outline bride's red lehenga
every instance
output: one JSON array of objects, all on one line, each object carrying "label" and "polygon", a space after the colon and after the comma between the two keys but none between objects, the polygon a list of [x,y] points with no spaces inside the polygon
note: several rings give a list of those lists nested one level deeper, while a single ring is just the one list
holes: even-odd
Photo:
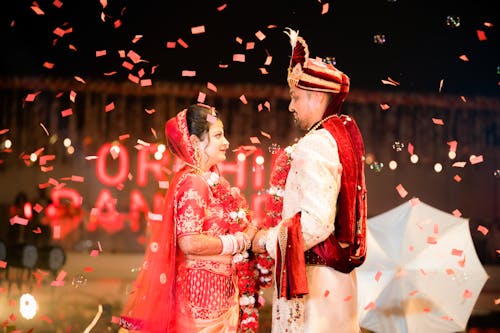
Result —
[{"label": "bride's red lehenga", "polygon": [[177,332],[236,332],[238,327],[239,310],[237,286],[231,256],[214,256],[186,258],[177,245],[177,239],[182,236],[202,233],[215,236],[227,234],[229,230],[228,215],[224,210],[222,203],[215,199],[206,180],[189,165],[196,165],[193,148],[190,143],[184,110],[167,122],[166,133],[170,150],[187,163],[172,179],[166,196],[165,209],[162,222],[151,222],[151,235],[146,251],[142,267],[120,317],[120,326],[135,331],[154,333]]}]

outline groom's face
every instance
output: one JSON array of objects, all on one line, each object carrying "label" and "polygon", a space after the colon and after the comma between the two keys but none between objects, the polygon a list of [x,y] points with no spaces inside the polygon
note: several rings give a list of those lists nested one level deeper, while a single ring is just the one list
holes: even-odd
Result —
[{"label": "groom's face", "polygon": [[289,111],[292,112],[296,125],[303,130],[307,130],[316,123],[320,119],[316,119],[317,117],[318,109],[321,108],[318,98],[316,93],[311,91],[305,90],[295,87],[290,87],[290,96],[291,98],[289,106]]}]

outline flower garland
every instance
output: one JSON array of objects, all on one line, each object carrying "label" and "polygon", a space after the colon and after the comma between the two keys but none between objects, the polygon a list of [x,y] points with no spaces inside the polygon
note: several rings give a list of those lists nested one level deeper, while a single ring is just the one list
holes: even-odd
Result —
[{"label": "flower garland", "polygon": [[[263,223],[263,228],[270,228],[276,226],[281,221],[281,217],[283,206],[283,199],[285,186],[287,177],[290,170],[293,150],[294,150],[294,146],[287,146],[284,150],[280,150],[274,162],[270,177],[270,185],[265,205],[267,213]],[[258,260],[262,268],[268,274],[263,274],[261,285],[264,287],[270,287],[272,284],[272,268],[275,262],[273,258],[267,253],[258,254]]]},{"label": "flower garland", "polygon": [[[238,278],[240,313],[240,324],[239,331],[246,333],[257,333],[258,327],[259,307],[264,303],[262,298],[258,296],[261,287],[270,285],[270,281],[268,277],[271,273],[267,258],[262,258],[249,251],[233,255],[233,260]],[[225,179],[213,171],[207,178],[207,182],[211,188],[215,199],[223,206],[225,212],[229,218],[226,226],[230,233],[243,232],[250,224],[251,218],[246,200],[240,193],[238,188],[232,187]]]}]

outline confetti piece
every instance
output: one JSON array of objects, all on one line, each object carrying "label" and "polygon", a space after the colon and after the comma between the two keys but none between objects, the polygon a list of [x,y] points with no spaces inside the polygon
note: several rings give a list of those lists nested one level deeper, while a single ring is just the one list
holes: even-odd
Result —
[{"label": "confetti piece", "polygon": [[71,177],[71,181],[78,182],[84,182],[84,177],[82,176],[72,175]]},{"label": "confetti piece", "polygon": [[260,131],[261,135],[262,135],[267,138],[270,139],[271,139],[271,135],[263,131]]},{"label": "confetti piece", "polygon": [[5,269],[7,266],[7,262],[2,260],[0,260],[0,268],[1,268]]},{"label": "confetti piece", "polygon": [[456,162],[452,164],[452,167],[455,167],[464,168],[466,164],[466,162],[462,162],[464,161],[460,162]]},{"label": "confetti piece", "polygon": [[106,55],[107,53],[107,51],[105,50],[98,50],[100,51],[96,51],[96,57],[101,57]]},{"label": "confetti piece", "polygon": [[500,304],[500,298],[498,298],[494,300],[494,304],[496,305]]},{"label": "confetti piece", "polygon": [[483,25],[490,28],[494,26],[492,23],[488,22],[484,22]]},{"label": "confetti piece", "polygon": [[462,216],[462,213],[457,209],[456,209],[451,213],[455,216],[458,217]]},{"label": "confetti piece", "polygon": [[329,296],[328,295],[330,294],[330,291],[329,290],[325,290],[324,295],[325,298]]},{"label": "confetti piece", "polygon": [[63,4],[61,1],[57,0],[56,0],[52,2],[53,5],[58,8],[61,8]]},{"label": "confetti piece", "polygon": [[380,104],[380,108],[383,110],[387,110],[391,107],[387,104]]},{"label": "confetti piece", "polygon": [[255,35],[260,41],[264,40],[266,37],[266,35],[259,30],[259,31],[256,32]]},{"label": "confetti piece", "polygon": [[240,101],[244,104],[248,104],[248,102],[245,96],[246,95],[241,95],[239,99],[240,99]]},{"label": "confetti piece", "polygon": [[448,275],[454,275],[455,273],[453,269],[449,268],[448,268],[445,270]]},{"label": "confetti piece", "polygon": [[467,56],[466,55],[462,55],[458,57],[460,58],[458,59],[461,59],[463,61],[468,62],[469,60]]},{"label": "confetti piece", "polygon": [[218,11],[220,11],[224,10],[227,6],[227,4],[224,4],[218,7],[217,8]]},{"label": "confetti piece", "polygon": [[250,137],[250,140],[252,144],[259,144],[261,143],[259,139],[257,138],[259,137]]},{"label": "confetti piece", "polygon": [[105,112],[109,112],[115,109],[115,107],[114,102],[112,102],[108,104],[105,107]]},{"label": "confetti piece", "polygon": [[33,208],[34,211],[38,213],[40,213],[44,208],[43,206],[38,203],[36,203]]},{"label": "confetti piece", "polygon": [[375,281],[379,282],[381,275],[382,277],[382,272],[378,271],[375,275],[375,278],[374,276]]},{"label": "confetti piece", "polygon": [[158,181],[159,187],[161,189],[168,189],[169,187],[169,181]]},{"label": "confetti piece", "polygon": [[487,235],[489,231],[488,228],[485,227],[481,225],[480,224],[477,228],[478,231],[482,233],[482,234],[486,236]]},{"label": "confetti piece", "polygon": [[413,144],[409,143],[408,142],[408,147],[407,149],[410,155],[413,155],[414,153],[414,148]]},{"label": "confetti piece", "polygon": [[72,115],[73,113],[71,108],[61,111],[61,113],[62,117],[66,117]]},{"label": "confetti piece", "polygon": [[4,129],[0,130],[0,135],[4,134],[10,131],[10,129]]},{"label": "confetti piece", "polygon": [[54,63],[51,63],[46,61],[43,63],[43,67],[49,69],[53,69],[54,65]]},{"label": "confetti piece", "polygon": [[40,125],[46,134],[48,137],[49,135],[49,133],[47,129],[43,124],[44,123],[40,123]]},{"label": "confetti piece", "polygon": [[437,241],[436,237],[432,236],[428,236],[427,239],[427,243],[430,244],[437,244]]},{"label": "confetti piece", "polygon": [[187,43],[185,42],[180,38],[177,40],[177,43],[183,47],[183,48],[187,48],[189,47]]},{"label": "confetti piece", "polygon": [[472,298],[473,294],[470,290],[466,289],[467,290],[464,290],[462,297],[465,298]]},{"label": "confetti piece", "polygon": [[348,302],[348,301],[352,300],[352,295],[350,295],[346,296],[343,300],[344,302]]},{"label": "confetti piece", "polygon": [[29,221],[28,219],[20,217],[17,215],[11,218],[10,219],[10,224],[12,225],[16,224],[23,225],[27,225]]},{"label": "confetti piece", "polygon": [[74,79],[77,81],[85,84],[86,82],[85,80],[78,76],[74,76]]},{"label": "confetti piece", "polygon": [[150,79],[145,79],[140,81],[140,85],[143,87],[150,86],[152,85],[152,80]]},{"label": "confetti piece", "polygon": [[266,68],[261,67],[261,68],[258,69],[262,72],[260,73],[264,75],[268,74],[268,72]]},{"label": "confetti piece", "polygon": [[402,198],[406,197],[408,194],[408,193],[404,188],[402,184],[398,184],[396,187],[397,192],[398,192],[401,197]]},{"label": "confetti piece", "polygon": [[184,70],[182,72],[182,76],[185,77],[183,76],[188,77],[192,77],[196,76],[196,71]]},{"label": "confetti piece", "polygon": [[235,38],[237,39],[235,39],[238,44],[242,44],[243,42],[242,38],[238,37]]},{"label": "confetti piece", "polygon": [[329,9],[329,3],[324,3],[322,6],[322,10],[321,14],[324,15],[324,14],[328,13]]},{"label": "confetti piece", "polygon": [[201,25],[203,26],[199,26],[193,27],[191,28],[191,32],[193,35],[196,34],[200,34],[205,33],[205,26]]},{"label": "confetti piece", "polygon": [[400,83],[394,80],[389,77],[388,76],[387,80],[381,80],[383,84],[397,86],[401,85],[400,84]]},{"label": "confetti piece", "polygon": [[170,41],[166,43],[166,48],[175,48],[176,44],[176,42],[174,42]]},{"label": "confetti piece", "polygon": [[415,198],[410,199],[410,205],[413,207],[419,204],[420,202],[419,198],[413,197]]},{"label": "confetti piece", "polygon": [[134,37],[132,41],[133,44],[134,42],[134,44],[138,42],[143,36],[144,35],[138,35],[134,36]]},{"label": "confetti piece", "polygon": [[371,302],[369,303],[362,309],[366,310],[370,310],[375,309],[376,306],[374,302]]},{"label": "confetti piece", "polygon": [[40,91],[37,92],[28,94],[25,98],[25,101],[28,102],[33,102],[37,96],[42,92]]},{"label": "confetti piece", "polygon": [[158,214],[150,212],[148,212],[148,219],[152,221],[156,221],[161,222],[163,219],[162,214]]},{"label": "confetti piece", "polygon": [[470,159],[471,164],[476,164],[481,163],[485,160],[483,160],[483,156],[482,155],[478,156],[471,155],[469,161]]},{"label": "confetti piece", "polygon": [[476,31],[479,41],[483,41],[487,40],[487,38],[485,32],[481,30],[478,30]]},{"label": "confetti piece", "polygon": [[264,61],[264,65],[269,66],[272,62],[273,57],[269,55],[266,57],[265,63]]},{"label": "confetti piece", "polygon": [[98,250],[93,250],[90,252],[90,256],[95,257],[97,257],[99,252]]},{"label": "confetti piece", "polygon": [[450,148],[448,149],[451,151],[456,152],[456,150],[458,142],[456,140],[452,140],[454,141],[450,141],[446,143],[448,144]]},{"label": "confetti piece", "polygon": [[39,165],[46,165],[48,161],[56,160],[55,159],[56,155],[43,155],[39,157]]},{"label": "confetti piece", "polygon": [[433,228],[434,226],[433,233],[435,234],[439,234],[439,226],[438,224],[434,224]]},{"label": "confetti piece", "polygon": [[439,85],[439,87],[438,92],[441,93],[444,81],[444,79],[441,79]]},{"label": "confetti piece", "polygon": [[134,65],[131,63],[127,61],[123,61],[122,63],[122,67],[123,67],[128,70],[130,71],[133,69]]},{"label": "confetti piece", "polygon": [[103,251],[100,241],[98,241],[97,244],[98,244],[98,248],[100,252],[104,252]]},{"label": "confetti piece", "polygon": [[217,92],[217,87],[213,84],[211,82],[207,82],[207,88],[212,91],[215,92]]},{"label": "confetti piece", "polygon": [[150,143],[147,142],[140,139],[137,139],[137,143],[143,146],[148,147],[150,146]]},{"label": "confetti piece", "polygon": [[413,296],[417,294],[419,292],[417,290],[414,290],[410,291],[408,295],[411,296]]},{"label": "confetti piece", "polygon": [[253,50],[255,46],[255,43],[253,42],[247,42],[246,45],[245,49],[248,50]]},{"label": "confetti piece", "polygon": [[436,118],[432,118],[433,123],[437,125],[444,125],[444,123],[442,119]]},{"label": "confetti piece", "polygon": [[88,267],[84,267],[83,270],[85,272],[93,272],[94,270],[94,268],[92,267],[86,266]]},{"label": "confetti piece", "polygon": [[461,181],[462,179],[459,175],[455,175],[453,179],[457,182],[457,183]]},{"label": "confetti piece", "polygon": [[460,96],[461,100],[465,103],[466,103],[466,98],[464,96]]},{"label": "confetti piece", "polygon": [[53,228],[53,239],[56,240],[60,239],[61,237],[61,226],[57,225],[56,224]]},{"label": "confetti piece", "polygon": [[32,230],[33,233],[37,234],[41,234],[42,232],[40,227],[36,227],[38,228]]},{"label": "confetti piece", "polygon": [[13,314],[12,313],[9,317],[9,319],[13,322],[17,320],[17,317]]},{"label": "confetti piece", "polygon": [[119,141],[122,141],[126,139],[130,138],[130,134],[125,134],[121,135],[118,137]]},{"label": "confetti piece", "polygon": [[199,92],[197,100],[198,103],[203,103],[205,102],[206,94],[202,92]]},{"label": "confetti piece", "polygon": [[463,251],[461,250],[456,249],[452,249],[451,255],[452,254],[454,256],[456,256],[461,257],[463,253]]},{"label": "confetti piece", "polygon": [[45,14],[42,9],[41,9],[37,6],[31,6],[31,9],[38,15],[45,15]]},{"label": "confetti piece", "polygon": [[[151,131],[152,133],[155,138],[156,140],[157,138],[156,130],[152,128],[151,127]],[[129,175],[131,177],[132,177],[130,173]]]},{"label": "confetti piece", "polygon": [[243,54],[233,54],[233,61],[238,62],[245,62],[245,55]]},{"label": "confetti piece", "polygon": [[148,114],[152,114],[156,112],[157,111],[153,108],[154,109],[145,109],[145,112]]}]

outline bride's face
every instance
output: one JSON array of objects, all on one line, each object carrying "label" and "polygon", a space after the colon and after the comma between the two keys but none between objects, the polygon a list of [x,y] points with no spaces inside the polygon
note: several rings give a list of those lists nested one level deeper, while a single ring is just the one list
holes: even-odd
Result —
[{"label": "bride's face", "polygon": [[200,140],[200,147],[203,155],[201,158],[202,161],[206,170],[219,163],[224,161],[226,158],[226,152],[229,147],[229,141],[225,138],[223,125],[221,120],[217,120],[210,125],[208,133],[205,135],[203,140]]}]

